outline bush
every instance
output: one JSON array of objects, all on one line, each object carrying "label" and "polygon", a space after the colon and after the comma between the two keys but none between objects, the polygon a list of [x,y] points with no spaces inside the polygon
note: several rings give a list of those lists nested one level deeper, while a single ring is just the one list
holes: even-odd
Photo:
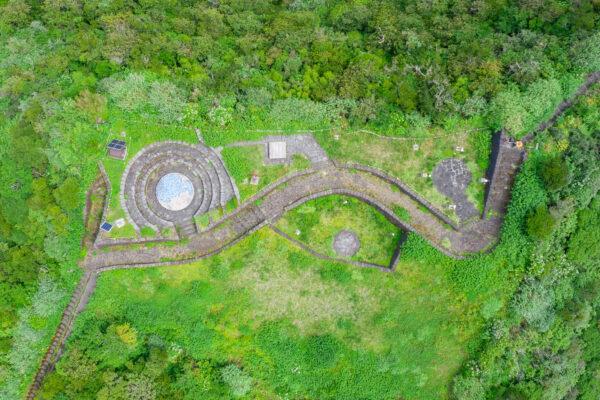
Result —
[{"label": "bush", "polygon": [[569,170],[567,165],[561,157],[555,156],[543,162],[542,167],[541,175],[545,183],[548,190],[555,191],[565,186],[569,183]]},{"label": "bush", "polygon": [[230,364],[220,370],[221,376],[223,380],[230,388],[234,396],[239,397],[244,396],[249,390],[253,379],[249,376],[238,367],[234,364]]},{"label": "bush", "polygon": [[483,387],[479,380],[473,377],[469,377],[457,376],[454,381],[453,392],[454,396],[459,400],[481,400],[485,399],[485,392]]},{"label": "bush", "polygon": [[511,303],[511,311],[513,315],[519,318],[524,318],[528,323],[541,332],[547,331],[555,320],[554,301],[554,292],[548,287],[538,280],[528,280],[522,284],[520,290],[514,297]]},{"label": "bush", "polygon": [[527,215],[526,224],[527,232],[534,240],[542,240],[550,236],[556,223],[556,222],[545,205],[543,205],[538,207]]},{"label": "bush", "polygon": [[105,87],[114,103],[124,111],[131,112],[139,112],[143,111],[147,102],[147,92],[149,85],[144,75],[136,73],[131,73],[122,80],[120,81],[111,78],[107,78],[100,82],[100,86]]},{"label": "bush", "polygon": [[185,107],[185,103],[183,99],[183,95],[180,89],[170,82],[153,82],[151,86],[148,99],[150,106],[154,108],[160,119],[166,122],[172,122],[181,119]]}]

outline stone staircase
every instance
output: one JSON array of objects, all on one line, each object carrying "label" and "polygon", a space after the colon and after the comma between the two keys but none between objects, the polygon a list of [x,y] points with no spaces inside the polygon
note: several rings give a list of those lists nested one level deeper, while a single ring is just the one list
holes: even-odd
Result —
[{"label": "stone staircase", "polygon": [[191,220],[186,220],[188,221],[184,221],[177,223],[177,225],[180,230],[180,234],[182,238],[187,238],[197,233],[197,231],[195,223]]},{"label": "stone staircase", "polygon": [[51,372],[63,349],[66,341],[72,330],[73,323],[77,314],[83,311],[87,305],[89,298],[95,289],[97,276],[95,272],[87,270],[80,280],[62,316],[60,323],[42,360],[41,365],[28,389],[26,399],[33,400],[41,387],[45,375]]},{"label": "stone staircase", "polygon": [[490,211],[503,215],[506,211],[506,209],[511,197],[510,193],[516,176],[518,172],[524,156],[524,151],[513,144],[508,142],[504,142],[500,144],[499,157],[490,186],[485,206],[484,217],[485,219]]}]

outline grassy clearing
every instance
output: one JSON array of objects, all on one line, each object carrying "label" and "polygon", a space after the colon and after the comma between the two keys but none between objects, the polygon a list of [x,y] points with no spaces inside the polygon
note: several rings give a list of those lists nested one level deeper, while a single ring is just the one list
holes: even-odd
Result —
[{"label": "grassy clearing", "polygon": [[[447,388],[452,377],[466,357],[466,345],[479,326],[470,304],[452,292],[444,263],[426,265],[411,261],[401,262],[394,275],[311,258],[269,230],[263,229],[218,256],[189,265],[141,270],[119,270],[102,274],[88,308],[79,318],[69,344],[86,346],[89,324],[130,323],[141,337],[158,337],[181,348],[197,360],[210,359],[218,363],[237,362],[255,381],[248,398],[290,398],[383,399],[398,398],[447,399]],[[89,352],[110,351],[101,344]]]},{"label": "grassy clearing", "polygon": [[[402,232],[372,207],[352,197],[334,195],[312,200],[291,211],[278,221],[277,227],[292,237],[297,239],[314,250],[332,257],[339,257],[332,248],[334,236],[342,229],[350,229],[357,233],[361,241],[361,249],[349,259],[388,265]],[[296,235],[298,229],[300,234]]]},{"label": "grassy clearing", "polygon": [[[306,169],[310,163],[303,155],[294,155],[292,165],[273,165],[265,166],[263,163],[263,145],[258,146],[238,147],[226,148],[222,150],[222,155],[228,170],[235,180],[239,190],[242,203],[263,188],[290,173],[299,170]],[[259,175],[259,181],[258,185],[252,185],[249,183],[253,174]],[[243,180],[247,180],[246,184]]]},{"label": "grassy clearing", "polygon": [[[405,141],[384,139],[365,133],[353,133],[341,131],[335,131],[339,137],[338,141],[333,139],[334,132],[315,133],[315,137],[328,153],[330,157],[335,158],[342,163],[356,163],[373,167],[399,179],[442,210],[451,218],[458,221],[454,211],[446,210],[443,206],[449,200],[436,191],[431,178],[421,178],[420,173],[426,173],[431,174],[436,164],[446,158],[453,157],[460,159],[466,163],[468,169],[472,174],[472,180],[466,192],[468,197],[481,212],[483,208],[484,184],[478,182],[478,178],[484,177],[487,164],[479,161],[481,150],[481,141],[475,132],[471,133],[440,138],[415,141]],[[464,152],[454,152],[456,146],[464,147]],[[430,132],[431,135],[443,135],[444,132]],[[413,151],[413,144],[419,144],[419,150]]]}]

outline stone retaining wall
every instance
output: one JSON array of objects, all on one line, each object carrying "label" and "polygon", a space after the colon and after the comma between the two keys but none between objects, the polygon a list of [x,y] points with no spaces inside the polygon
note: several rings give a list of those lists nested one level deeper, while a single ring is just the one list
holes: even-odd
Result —
[{"label": "stone retaining wall", "polygon": [[484,209],[482,215],[483,219],[487,218],[487,213],[488,215],[490,205],[489,202],[489,198],[493,185],[495,181],[496,172],[500,163],[500,159],[501,147],[500,145],[502,140],[505,136],[503,130],[501,130],[493,133],[492,138],[490,158],[488,168],[486,171],[486,178],[488,181],[485,186],[484,193]]}]

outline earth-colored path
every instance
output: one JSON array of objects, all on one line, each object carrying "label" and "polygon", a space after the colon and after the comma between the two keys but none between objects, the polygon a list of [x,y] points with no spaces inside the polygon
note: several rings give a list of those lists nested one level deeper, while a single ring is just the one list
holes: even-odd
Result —
[{"label": "earth-colored path", "polygon": [[[399,188],[375,175],[340,166],[326,165],[317,170],[313,170],[287,178],[261,192],[223,219],[211,229],[190,238],[188,242],[169,247],[165,246],[97,252],[88,256],[83,263],[83,267],[88,270],[104,271],[109,269],[163,265],[186,262],[212,255],[236,242],[254,230],[276,220],[286,212],[302,203],[304,198],[325,196],[336,193],[349,195],[364,201],[378,209],[394,224],[406,230],[420,233],[433,245],[448,255],[460,258],[465,255],[482,251],[492,246],[498,237],[502,213],[469,224],[465,229],[457,230],[446,224]],[[398,219],[393,210],[398,206],[406,209],[412,217],[410,223]]]}]

